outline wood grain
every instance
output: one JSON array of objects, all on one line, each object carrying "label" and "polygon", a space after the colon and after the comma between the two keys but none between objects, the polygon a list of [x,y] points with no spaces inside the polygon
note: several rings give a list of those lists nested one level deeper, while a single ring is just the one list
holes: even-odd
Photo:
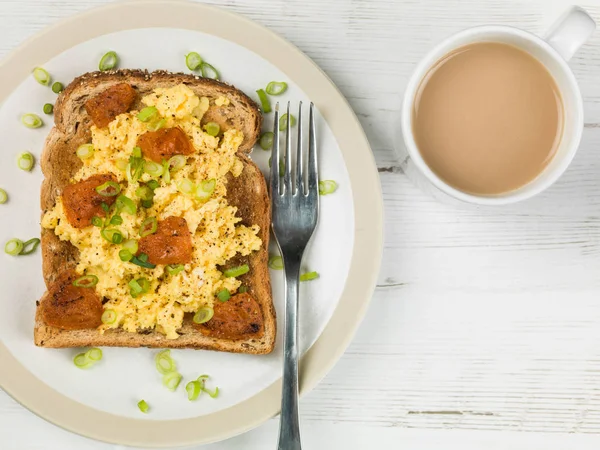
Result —
[{"label": "wood grain", "polygon": [[[516,26],[542,34],[569,4],[567,0],[408,0],[391,2],[387,0],[215,0],[207,2],[235,11],[283,35],[313,58],[345,93],[367,133],[379,167],[384,194],[386,223],[384,258],[378,286],[370,310],[355,339],[340,363],[301,404],[307,448],[323,448],[323,442],[332,441],[331,448],[395,448],[530,449],[597,448],[600,429],[600,168],[600,32],[570,62],[584,97],[586,122],[581,148],[569,171],[548,192],[526,203],[502,209],[463,209],[441,204],[415,188],[401,171],[393,149],[392,131],[403,88],[415,64],[431,46],[450,34],[470,26],[493,23]],[[41,421],[0,392],[0,441],[10,449],[117,449],[74,436]],[[23,1],[0,1],[0,58],[33,33],[60,19],[101,4],[105,0]],[[258,430],[208,449],[275,448],[276,421],[271,421]],[[600,21],[600,3],[588,0],[580,4]]]}]

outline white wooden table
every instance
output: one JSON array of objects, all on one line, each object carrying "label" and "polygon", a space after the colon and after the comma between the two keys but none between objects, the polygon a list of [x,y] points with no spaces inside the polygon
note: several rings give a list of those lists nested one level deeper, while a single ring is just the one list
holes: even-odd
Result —
[{"label": "white wooden table", "polygon": [[[400,171],[392,147],[392,117],[399,105],[399,96],[415,63],[435,43],[464,27],[489,23],[511,24],[541,34],[571,1],[565,0],[238,0],[212,1],[278,31],[312,57],[339,86],[356,111],[368,135],[379,166],[386,208],[385,253],[378,287],[365,320],[344,357],[316,389],[301,402],[305,449],[545,449],[573,449],[598,448],[600,427],[600,30],[571,63],[585,99],[586,124],[581,149],[567,174],[543,196],[521,205],[490,211],[462,210],[437,203],[417,190]],[[0,391],[0,449],[105,450],[118,448],[70,434],[36,417]],[[102,4],[106,0],[0,0],[0,57],[40,29],[74,13]],[[274,419],[258,429],[237,438],[204,448],[214,450],[275,448],[277,423]],[[600,1],[584,0],[581,4],[600,22]]]}]

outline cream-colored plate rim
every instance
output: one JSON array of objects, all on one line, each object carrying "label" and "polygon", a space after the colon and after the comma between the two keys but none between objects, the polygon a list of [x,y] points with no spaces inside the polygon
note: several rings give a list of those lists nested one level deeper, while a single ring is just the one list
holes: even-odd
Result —
[{"label": "cream-colored plate rim", "polygon": [[[335,135],[343,154],[351,181],[355,214],[355,232],[353,256],[346,284],[338,306],[322,334],[301,361],[301,394],[307,393],[322,379],[344,352],[365,312],[375,287],[381,259],[383,211],[381,189],[375,163],[368,141],[353,111],[331,80],[300,50],[276,34],[243,17],[211,6],[179,1],[141,0],[109,5],[69,18],[41,32],[21,45],[0,63],[0,103],[29,75],[33,67],[80,43],[104,34],[130,29],[156,27],[169,27],[202,31],[242,45],[277,66],[313,100]],[[171,447],[215,442],[254,428],[279,412],[281,380],[249,399],[228,409],[197,418],[163,421],[129,419],[96,410],[65,397],[31,374],[12,356],[4,344],[0,343],[0,387],[24,406],[39,416],[61,427],[84,436],[117,444],[147,447]]]}]

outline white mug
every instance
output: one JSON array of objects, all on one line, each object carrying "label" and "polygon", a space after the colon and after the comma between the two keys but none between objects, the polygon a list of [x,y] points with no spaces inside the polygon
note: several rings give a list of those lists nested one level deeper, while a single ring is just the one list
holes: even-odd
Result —
[{"label": "white mug", "polygon": [[[397,127],[396,148],[401,158],[401,166],[405,173],[419,186],[436,197],[445,201],[451,200],[479,205],[501,205],[513,203],[530,198],[548,188],[562,175],[572,161],[580,142],[584,124],[583,109],[583,102],[577,82],[567,63],[574,54],[590,37],[596,26],[592,18],[581,8],[574,7],[558,20],[543,39],[523,30],[507,26],[483,26],[467,29],[448,38],[432,50],[418,65],[409,80],[402,103],[400,115],[400,126]],[[420,154],[413,135],[412,112],[415,95],[421,81],[435,63],[447,54],[460,47],[477,42],[497,42],[509,44],[523,49],[540,61],[554,78],[562,95],[564,115],[564,126],[562,139],[553,159],[537,177],[525,185],[513,191],[491,196],[481,196],[463,192],[446,183],[429,168]]]}]

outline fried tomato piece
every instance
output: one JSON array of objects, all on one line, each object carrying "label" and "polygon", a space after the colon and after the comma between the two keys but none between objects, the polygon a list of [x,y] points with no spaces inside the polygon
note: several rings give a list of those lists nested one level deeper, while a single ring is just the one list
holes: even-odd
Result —
[{"label": "fried tomato piece", "polygon": [[233,296],[226,302],[215,301],[214,308],[214,315],[208,322],[201,324],[194,324],[194,327],[200,331],[203,335],[218,338],[234,340],[247,339],[252,337],[261,338],[264,333],[264,320],[260,306],[256,300],[248,293],[240,293]]},{"label": "fried tomato piece", "polygon": [[94,287],[77,287],[72,284],[80,276],[73,270],[62,272],[45,294],[40,303],[42,318],[47,325],[66,330],[75,330],[95,328],[102,324],[101,318],[103,313],[102,299],[96,294]]},{"label": "fried tomato piece", "polygon": [[178,127],[172,128],[165,128],[154,131],[149,131],[141,135],[138,139],[137,144],[141,149],[144,156],[158,163],[168,159],[175,155],[188,155],[194,152],[193,147],[188,137],[182,129]]},{"label": "fried tomato piece", "polygon": [[87,112],[96,126],[100,128],[106,127],[114,118],[120,114],[127,112],[135,101],[137,96],[137,92],[132,86],[127,83],[119,83],[108,88],[99,94],[87,101],[84,106]]},{"label": "fried tomato piece", "polygon": [[191,262],[192,258],[192,245],[191,234],[188,228],[186,220],[179,217],[171,216],[157,223],[157,229],[155,233],[141,238],[138,243],[138,255],[142,253],[148,255],[148,261],[153,264],[185,264]]},{"label": "fried tomato piece", "polygon": [[112,175],[108,174],[97,174],[86,179],[66,186],[62,195],[62,201],[67,219],[72,226],[76,228],[84,228],[91,225],[92,218],[95,216],[104,217],[105,213],[102,208],[102,202],[109,206],[115,202],[117,196],[103,196],[96,192],[96,188],[108,181],[116,182],[116,178]]}]

